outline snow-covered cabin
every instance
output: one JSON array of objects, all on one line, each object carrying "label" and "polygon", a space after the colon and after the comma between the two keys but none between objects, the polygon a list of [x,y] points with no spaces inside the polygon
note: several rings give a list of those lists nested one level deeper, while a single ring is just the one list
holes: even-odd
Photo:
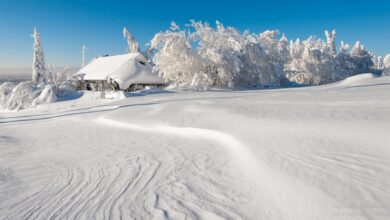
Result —
[{"label": "snow-covered cabin", "polygon": [[120,90],[133,91],[144,88],[146,86],[164,87],[166,84],[164,80],[152,71],[152,67],[142,54],[137,52],[138,53],[130,53],[122,55],[108,56],[99,57],[94,59],[87,65],[80,70],[79,70],[78,74],[83,76],[83,81],[79,83],[79,88],[83,90]]}]

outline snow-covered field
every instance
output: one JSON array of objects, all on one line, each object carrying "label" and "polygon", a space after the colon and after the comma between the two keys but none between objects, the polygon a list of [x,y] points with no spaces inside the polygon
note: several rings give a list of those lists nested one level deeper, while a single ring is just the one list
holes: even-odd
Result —
[{"label": "snow-covered field", "polygon": [[36,109],[13,112],[0,112],[0,219],[353,219],[390,219],[390,77],[373,78],[369,75],[360,75],[338,83],[316,87],[271,90],[239,91],[184,92],[153,94],[134,96],[119,100],[101,99],[97,93],[88,93],[79,99],[40,106]]}]

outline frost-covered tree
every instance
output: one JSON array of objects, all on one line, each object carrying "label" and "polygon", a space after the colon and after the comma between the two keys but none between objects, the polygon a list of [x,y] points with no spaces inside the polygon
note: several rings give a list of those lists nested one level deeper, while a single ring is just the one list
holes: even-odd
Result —
[{"label": "frost-covered tree", "polygon": [[337,63],[335,69],[341,79],[348,77],[353,70],[354,63],[353,65],[350,54],[350,46],[342,41],[341,42],[339,49],[339,52],[336,57]]},{"label": "frost-covered tree", "polygon": [[44,52],[41,46],[41,42],[40,33],[36,30],[38,29],[34,28],[32,36],[34,40],[33,50],[33,54],[32,75],[32,81],[35,82],[39,83],[46,82],[46,69],[44,56]]},{"label": "frost-covered tree", "polygon": [[349,52],[350,46],[347,44],[343,42],[345,41],[341,41],[340,48],[340,53],[345,54],[347,54]]},{"label": "frost-covered tree", "polygon": [[221,22],[216,21],[216,29],[213,28],[207,23],[191,21],[191,26],[195,31],[191,35],[192,39],[197,43],[197,52],[205,62],[208,76],[215,82],[213,84],[219,87],[224,87],[226,86],[232,88],[240,77],[240,72],[242,65],[241,61],[239,57],[241,55],[243,47],[242,43],[244,39],[242,35],[235,29],[231,27],[224,27]]},{"label": "frost-covered tree", "polygon": [[301,73],[303,72],[302,61],[303,47],[299,38],[294,42],[293,40],[290,40],[289,47],[289,57],[288,61],[284,66],[284,70],[286,73],[286,77],[291,81],[299,83],[304,83],[305,79],[304,78],[304,74]]},{"label": "frost-covered tree", "polygon": [[306,84],[315,85],[320,83],[320,79],[319,77],[322,53],[320,49],[321,45],[318,45],[319,43],[314,37],[310,36],[307,40],[301,41],[298,39],[294,42],[290,41],[290,61],[285,65],[286,77],[291,81],[301,84]]},{"label": "frost-covered tree", "polygon": [[[175,23],[171,23],[171,28],[165,32],[162,32],[155,35],[151,42],[150,50],[155,50],[156,52],[153,57],[153,61],[155,65],[154,69],[168,82],[169,82],[176,86],[180,86],[184,87],[193,85],[199,87],[203,83],[202,80],[208,78],[203,76],[205,68],[204,63],[201,58],[191,47],[188,34],[184,31],[181,31]],[[205,87],[210,83],[204,83]]]},{"label": "frost-covered tree", "polygon": [[357,42],[356,42],[351,51],[351,59],[353,64],[354,64],[353,68],[353,72],[349,75],[354,75],[362,73],[369,73],[373,65],[372,58],[372,56],[359,41]]},{"label": "frost-covered tree", "polygon": [[384,68],[383,61],[383,60],[382,56],[379,56],[373,55],[373,58],[374,68],[379,70]]},{"label": "frost-covered tree", "polygon": [[259,41],[261,46],[265,52],[265,56],[266,54],[264,61],[268,64],[266,65],[262,64],[268,69],[262,71],[262,77],[266,77],[268,80],[268,85],[275,86],[279,87],[281,77],[284,75],[284,66],[287,61],[288,47],[287,49],[288,42],[287,38],[283,35],[281,39],[278,38],[278,31],[274,30],[270,31],[269,30],[264,32],[259,35]]},{"label": "frost-covered tree", "polygon": [[336,30],[331,31],[333,32],[325,31],[326,40],[327,40],[326,46],[327,52],[329,52],[331,55],[336,56],[337,52],[336,41]]},{"label": "frost-covered tree", "polygon": [[257,34],[246,31],[242,33],[231,27],[226,27],[219,22],[213,27],[207,23],[192,21],[183,31],[172,21],[170,30],[156,34],[152,41],[150,53],[155,65],[155,69],[168,81],[179,86],[189,86],[194,88],[202,84],[209,86],[223,87],[260,86],[284,86],[294,82],[301,84],[314,85],[329,83],[357,74],[376,70],[378,65],[376,56],[365,49],[360,43],[355,44],[351,51],[348,45],[342,42],[338,53],[336,46],[336,31],[329,32],[325,31],[326,40],[318,39],[312,36],[305,40],[288,41],[286,36],[278,37],[278,31],[272,30]]},{"label": "frost-covered tree", "polygon": [[284,65],[288,62],[289,58],[289,43],[287,37],[283,34],[278,43],[277,48],[278,58],[279,58],[281,63]]},{"label": "frost-covered tree", "polygon": [[384,69],[383,62],[383,60],[381,56],[376,56],[374,53],[370,52],[370,53],[372,60],[373,65],[372,66],[370,72],[376,75],[380,76],[382,73]]},{"label": "frost-covered tree", "polygon": [[127,52],[130,53],[132,53],[139,52],[139,48],[138,43],[134,38],[132,34],[128,31],[126,27],[123,30],[123,35],[126,40],[127,40],[128,46]]},{"label": "frost-covered tree", "polygon": [[389,54],[387,55],[386,55],[383,61],[383,65],[384,67],[383,71],[382,76],[390,76],[390,54]]},{"label": "frost-covered tree", "polygon": [[310,37],[306,40],[301,42],[297,40],[295,43],[290,43],[290,61],[285,67],[288,78],[292,81],[305,84],[324,84],[340,80],[352,75],[373,71],[373,55],[367,51],[365,49],[359,42],[355,44],[350,53],[349,50],[349,46],[343,42],[341,42],[340,52],[337,54],[335,39],[336,31],[329,32],[325,30],[326,41],[312,37]]},{"label": "frost-covered tree", "polygon": [[[240,81],[251,86],[267,86],[276,87],[280,86],[281,78],[284,77],[284,65],[289,59],[288,39],[283,35],[279,40],[278,35],[278,31],[272,30],[273,31],[268,30],[258,35],[254,34],[244,34],[245,40],[243,43],[244,47],[242,54],[240,57],[243,64],[241,70],[241,76]],[[237,82],[237,84],[243,84],[238,82]]]}]

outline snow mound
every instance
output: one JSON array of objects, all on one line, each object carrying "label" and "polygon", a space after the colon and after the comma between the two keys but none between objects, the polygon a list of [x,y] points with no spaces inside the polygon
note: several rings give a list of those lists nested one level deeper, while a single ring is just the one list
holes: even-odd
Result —
[{"label": "snow mound", "polygon": [[55,102],[59,99],[58,98],[56,94],[56,89],[52,84],[51,86],[50,84],[45,86],[39,96],[37,98],[36,97],[35,104],[44,103],[50,103]]},{"label": "snow mound", "polygon": [[146,85],[145,89],[139,91],[139,93],[144,94],[150,94],[163,93],[168,92],[164,90],[159,88],[147,86]]},{"label": "snow mound", "polygon": [[125,92],[123,91],[108,91],[104,92],[101,92],[101,98],[104,99],[125,99],[127,97]]},{"label": "snow mound", "polygon": [[361,86],[374,85],[379,84],[383,84],[383,80],[381,79],[384,77],[379,77],[375,75],[372,73],[362,73],[364,74],[359,74],[352,76],[340,81],[332,83],[319,86],[316,87],[321,90],[323,89],[328,90],[328,89],[347,88],[351,88]]},{"label": "snow mound", "polygon": [[360,74],[349,77],[339,82],[339,85],[343,86],[354,85],[365,81],[371,79],[376,78],[376,76],[374,74],[370,73],[363,73],[365,74]]}]

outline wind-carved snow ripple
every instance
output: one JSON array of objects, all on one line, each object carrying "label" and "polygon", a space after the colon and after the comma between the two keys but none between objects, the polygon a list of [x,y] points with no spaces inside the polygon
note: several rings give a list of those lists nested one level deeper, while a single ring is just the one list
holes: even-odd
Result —
[{"label": "wind-carved snow ripple", "polygon": [[7,207],[1,207],[7,210],[2,218],[7,219],[120,219],[132,216],[128,212],[129,208],[137,198],[155,175],[160,166],[160,162],[154,159],[154,155],[143,154],[135,156],[127,155],[122,158],[110,158],[111,161],[116,161],[114,165],[110,165],[108,161],[102,161],[94,164],[72,167],[68,167],[64,164],[55,166],[57,170],[57,177],[46,182],[41,189]]},{"label": "wind-carved snow ripple", "polygon": [[[384,219],[390,214],[390,186],[388,180],[390,173],[390,162],[384,157],[377,155],[370,155],[370,153],[357,152],[353,152],[353,149],[344,149],[340,143],[329,140],[325,142],[331,146],[324,149],[311,147],[317,145],[321,146],[323,140],[319,140],[307,138],[303,141],[297,138],[293,138],[288,141],[296,148],[291,147],[278,149],[278,144],[274,143],[274,146],[268,148],[267,160],[271,161],[277,165],[277,169],[287,173],[290,173],[322,190],[327,194],[341,202],[336,203],[333,211],[335,216],[356,215],[364,216],[369,219],[373,218]],[[363,201],[355,198],[365,198]],[[362,146],[356,149],[365,149]],[[323,182],[333,183],[327,185]],[[301,143],[299,145],[293,142]],[[343,143],[348,146],[348,143]]]},{"label": "wind-carved snow ripple", "polygon": [[[237,204],[242,204],[249,195],[241,195],[233,190],[234,177],[223,174],[223,170],[213,168],[218,162],[217,167],[229,166],[225,160],[209,160],[215,156],[209,146],[185,146],[178,144],[176,140],[161,141],[161,137],[156,137],[148,134],[142,142],[126,138],[119,142],[113,135],[118,131],[111,129],[107,132],[91,129],[83,129],[82,134],[72,137],[72,129],[69,125],[69,129],[52,133],[46,140],[30,140],[35,149],[21,161],[12,162],[12,155],[10,154],[9,161],[11,170],[0,170],[0,174],[6,175],[5,182],[11,184],[1,185],[2,192],[8,191],[17,193],[0,202],[0,219],[178,219],[238,219],[247,218],[242,210],[237,209]],[[7,136],[1,140],[6,141],[9,147],[20,143]],[[74,142],[80,146],[65,145],[70,142],[69,138],[75,138]],[[142,149],[145,143],[149,143],[153,149]],[[51,143],[51,147],[40,142]],[[18,188],[13,191],[12,184]],[[12,174],[17,172],[18,176]]]},{"label": "wind-carved snow ripple", "polygon": [[[233,177],[221,174],[221,170],[213,169],[216,163],[226,163],[226,161],[210,160],[212,150],[208,147],[202,152],[200,147],[177,146],[176,140],[164,144],[157,148],[159,152],[158,156],[153,155],[154,161],[158,161],[159,166],[150,177],[148,182],[143,184],[143,189],[132,198],[122,201],[121,207],[129,207],[128,212],[120,216],[130,216],[134,218],[144,217],[162,219],[184,219],[188,218],[193,219],[240,219],[245,218],[245,214],[237,211],[236,205],[239,200],[249,195],[241,196],[237,192],[233,192],[232,185],[234,181]],[[165,134],[173,133],[186,136],[189,133],[181,133],[173,127],[161,127],[154,130],[133,124],[124,123],[104,118],[98,118],[96,122],[106,125],[121,128],[146,132],[167,133]],[[211,139],[206,133],[203,133],[196,129],[190,130],[191,135],[199,135],[203,138]],[[156,141],[161,143],[161,136]],[[151,162],[145,161],[141,164],[147,164]],[[228,164],[219,164],[218,167],[220,167]],[[232,144],[227,139],[226,143]],[[187,145],[192,143],[185,142]]]}]

